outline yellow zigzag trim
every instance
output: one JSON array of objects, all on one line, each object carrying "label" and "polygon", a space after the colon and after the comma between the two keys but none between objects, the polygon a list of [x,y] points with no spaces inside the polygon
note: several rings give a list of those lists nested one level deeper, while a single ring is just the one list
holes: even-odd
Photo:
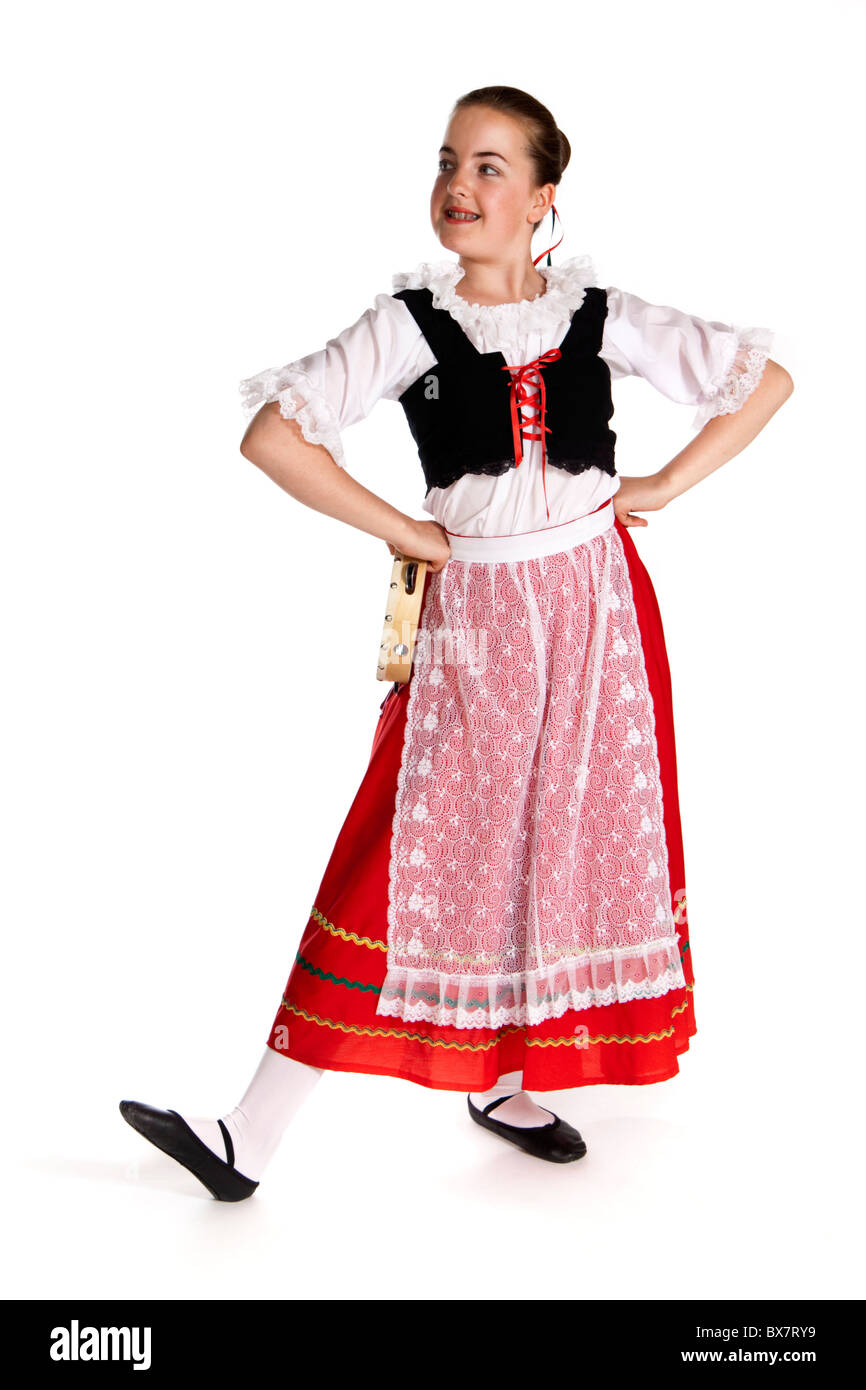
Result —
[{"label": "yellow zigzag trim", "polygon": [[387,944],[379,941],[375,941],[367,937],[362,937],[353,932],[349,932],[337,927],[332,923],[314,906],[312,910],[311,915],[324,929],[332,934],[352,943],[365,946],[371,949],[378,949],[387,953]]},{"label": "yellow zigzag trim", "polygon": [[[603,1034],[590,1036],[586,1041],[592,1044],[605,1043],[637,1043],[653,1041],[660,1041],[673,1035],[676,1029],[672,1026],[660,1032],[643,1035],[607,1035]],[[550,1046],[575,1045],[575,1038],[545,1039],[537,1039],[529,1037],[525,1039],[526,1046]],[[688,1001],[684,1000],[681,1004],[674,1007],[671,1011],[671,1018],[686,1009]],[[694,985],[686,985],[686,990],[693,991]]]},{"label": "yellow zigzag trim", "polygon": [[[321,1018],[287,1002],[284,995],[281,1004],[287,1011],[301,1017],[307,1021],[339,1031],[374,1037],[393,1037],[420,1042],[432,1046],[464,1051],[484,1051],[496,1046],[502,1036],[523,1030],[519,1024],[499,1029],[496,1037],[483,1044],[459,1043],[415,1033],[407,1029],[397,1029],[351,1025],[338,1021]],[[594,1035],[585,1040],[589,1043],[637,1043],[662,1040],[673,1035],[675,1030],[672,1026],[662,1032],[645,1035]],[[542,1047],[577,1046],[577,1041],[574,1036],[557,1038],[524,1038],[525,1045]],[[684,1001],[671,1010],[671,1018],[686,1009],[688,1001]],[[693,991],[695,985],[686,985],[687,990]]]},{"label": "yellow zigzag trim", "polygon": [[[303,1018],[308,1021],[343,1032],[376,1037],[392,1037],[421,1042],[434,1047],[444,1047],[458,1050],[479,1051],[486,1050],[497,1045],[499,1038],[494,1038],[484,1044],[459,1043],[426,1036],[409,1031],[379,1027],[374,1028],[348,1024],[338,1021],[321,1018],[287,1002],[284,996],[281,1003],[286,1010]],[[501,1029],[502,1032],[515,1032],[518,1028]]]}]

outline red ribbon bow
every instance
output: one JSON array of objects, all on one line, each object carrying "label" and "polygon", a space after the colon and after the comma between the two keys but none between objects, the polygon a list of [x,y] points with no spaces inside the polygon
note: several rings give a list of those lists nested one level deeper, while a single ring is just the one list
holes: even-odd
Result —
[{"label": "red ribbon bow", "polygon": [[[545,434],[552,431],[545,423],[546,409],[546,389],[541,371],[542,367],[561,358],[560,349],[552,349],[531,362],[518,367],[506,366],[501,369],[512,373],[511,381],[510,400],[515,458],[515,466],[519,466],[523,457],[521,431],[525,433],[526,439],[542,441],[542,479],[548,520],[550,515],[547,499],[545,478],[546,448]],[[524,409],[536,410],[536,418],[522,423],[519,412]],[[530,432],[529,426],[538,427],[538,432]],[[535,400],[540,397],[540,406]]]}]

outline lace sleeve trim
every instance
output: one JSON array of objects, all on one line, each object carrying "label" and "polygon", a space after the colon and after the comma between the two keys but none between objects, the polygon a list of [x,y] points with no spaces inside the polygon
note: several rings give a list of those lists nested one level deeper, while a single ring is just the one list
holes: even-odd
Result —
[{"label": "lace sleeve trim", "polygon": [[692,423],[695,430],[699,430],[711,419],[719,415],[736,412],[756,388],[762,378],[775,336],[773,331],[764,327],[734,327],[726,362],[715,378],[705,386],[699,399],[699,406]]},{"label": "lace sleeve trim", "polygon": [[287,419],[297,419],[304,438],[311,444],[320,444],[327,448],[338,466],[344,466],[344,452],[338,423],[331,405],[304,370],[291,364],[280,368],[267,370],[241,382],[242,408],[249,413],[262,404],[277,400],[280,406],[280,415]]}]

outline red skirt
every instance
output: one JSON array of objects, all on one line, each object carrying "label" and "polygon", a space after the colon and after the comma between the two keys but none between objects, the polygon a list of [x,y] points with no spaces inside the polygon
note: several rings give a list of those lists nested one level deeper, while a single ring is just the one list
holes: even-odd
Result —
[{"label": "red skirt", "polygon": [[[630,585],[629,613],[639,635],[641,679],[651,698],[655,766],[660,780],[659,829],[668,871],[664,879],[665,911],[676,926],[674,953],[677,983],[655,997],[624,998],[627,971],[618,973],[612,1001],[580,1008],[578,995],[565,989],[561,997],[576,1003],[532,1022],[524,1007],[510,1015],[523,1020],[492,1024],[497,1015],[485,1010],[485,1026],[451,1025],[441,1009],[417,1018],[410,999],[430,996],[411,990],[416,971],[395,969],[412,961],[397,954],[392,855],[398,848],[396,811],[407,794],[404,747],[407,737],[407,713],[419,663],[417,655],[410,682],[391,689],[382,703],[368,767],[330,857],[267,1040],[269,1047],[302,1062],[331,1070],[391,1075],[436,1089],[479,1092],[490,1088],[502,1074],[520,1070],[527,1091],[551,1091],[591,1084],[641,1085],[665,1080],[679,1072],[678,1059],[696,1030],[675,750],[671,683],[660,612],[652,584],[628,529],[616,519],[608,532]],[[431,606],[431,581],[441,579],[427,571],[419,640]],[[400,1017],[383,1017],[384,994],[400,996],[389,1008],[402,1010]],[[648,953],[625,964],[646,968]]]}]

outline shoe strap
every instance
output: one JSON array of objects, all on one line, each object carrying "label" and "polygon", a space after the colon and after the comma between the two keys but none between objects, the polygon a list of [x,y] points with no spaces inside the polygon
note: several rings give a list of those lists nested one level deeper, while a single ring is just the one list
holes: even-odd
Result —
[{"label": "shoe strap", "polygon": [[519,1093],[511,1093],[511,1095],[503,1096],[495,1099],[485,1107],[482,1112],[486,1116],[495,1108]]},{"label": "shoe strap", "polygon": [[224,1140],[227,1156],[226,1160],[230,1167],[234,1167],[234,1151],[232,1141],[228,1129],[220,1117],[218,1121]]}]

